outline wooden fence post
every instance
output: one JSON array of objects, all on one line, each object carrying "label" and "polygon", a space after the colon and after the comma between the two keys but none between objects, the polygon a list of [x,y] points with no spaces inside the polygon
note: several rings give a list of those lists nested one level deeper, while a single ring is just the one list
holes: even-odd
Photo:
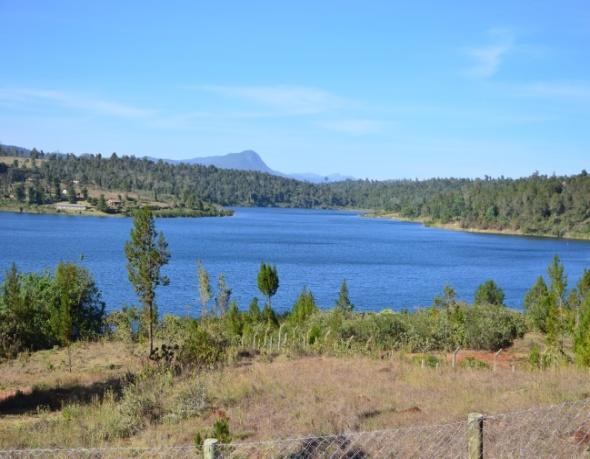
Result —
[{"label": "wooden fence post", "polygon": [[469,413],[467,425],[468,455],[468,459],[483,459],[484,456],[483,441],[484,416],[479,413]]},{"label": "wooden fence post", "polygon": [[218,459],[219,457],[218,439],[209,438],[204,440],[203,447],[203,459]]}]

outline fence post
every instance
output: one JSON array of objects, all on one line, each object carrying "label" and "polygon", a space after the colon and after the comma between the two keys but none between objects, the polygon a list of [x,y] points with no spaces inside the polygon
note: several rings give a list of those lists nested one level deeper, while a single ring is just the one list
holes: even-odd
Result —
[{"label": "fence post", "polygon": [[483,438],[484,418],[483,414],[477,413],[469,413],[467,426],[468,454],[468,459],[483,459],[484,455],[483,442]]},{"label": "fence post", "polygon": [[203,459],[218,459],[219,455],[218,440],[213,438],[209,438],[204,440],[203,447]]}]

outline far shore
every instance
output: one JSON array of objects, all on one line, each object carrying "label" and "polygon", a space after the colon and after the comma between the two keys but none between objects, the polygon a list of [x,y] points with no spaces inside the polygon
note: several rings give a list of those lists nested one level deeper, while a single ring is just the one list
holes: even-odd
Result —
[{"label": "far shore", "polygon": [[519,230],[505,229],[489,229],[473,227],[462,227],[459,222],[447,223],[437,222],[423,217],[411,218],[402,216],[396,213],[388,213],[382,212],[368,211],[362,214],[363,217],[372,218],[388,219],[393,220],[406,222],[419,223],[426,227],[437,228],[447,230],[474,233],[525,237],[542,238],[547,239],[589,241],[590,235],[571,235],[566,233],[562,236],[556,236],[551,234],[537,233],[526,233]]},{"label": "far shore", "polygon": [[[109,213],[99,211],[91,206],[84,209],[75,209],[69,210],[57,209],[54,204],[36,205],[28,205],[0,204],[0,212],[8,213],[27,214],[49,215],[87,217],[92,217],[125,218],[131,216],[124,213],[118,212]],[[200,218],[218,216],[229,216],[233,215],[233,211],[229,210],[232,214],[224,215],[196,215],[168,214],[164,212],[154,211],[155,218]]]}]

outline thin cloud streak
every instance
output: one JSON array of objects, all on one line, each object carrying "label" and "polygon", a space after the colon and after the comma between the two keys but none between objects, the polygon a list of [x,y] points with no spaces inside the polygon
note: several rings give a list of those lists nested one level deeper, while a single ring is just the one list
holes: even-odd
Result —
[{"label": "thin cloud streak", "polygon": [[43,103],[47,103],[67,108],[73,108],[95,113],[112,116],[130,118],[142,118],[151,116],[156,114],[156,111],[137,107],[109,100],[94,98],[86,95],[61,91],[52,90],[32,89],[27,88],[23,89],[5,88],[0,90],[0,100],[14,103],[18,105],[27,105]]}]

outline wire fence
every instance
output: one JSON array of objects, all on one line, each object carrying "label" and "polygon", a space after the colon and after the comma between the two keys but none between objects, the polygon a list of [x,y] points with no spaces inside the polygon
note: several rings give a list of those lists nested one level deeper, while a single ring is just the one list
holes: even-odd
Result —
[{"label": "wire fence", "polygon": [[101,448],[0,450],[0,458],[20,459],[39,458],[68,459],[72,458],[95,459],[134,458],[144,459],[161,458],[182,459],[195,458],[216,459],[353,459],[376,458],[559,458],[590,457],[590,398],[585,400],[494,415],[471,415],[469,420],[438,425],[418,426],[368,432],[354,432],[323,436],[253,442],[218,443],[214,440],[207,440],[203,448],[191,445],[179,446],[164,446],[157,448]]}]

